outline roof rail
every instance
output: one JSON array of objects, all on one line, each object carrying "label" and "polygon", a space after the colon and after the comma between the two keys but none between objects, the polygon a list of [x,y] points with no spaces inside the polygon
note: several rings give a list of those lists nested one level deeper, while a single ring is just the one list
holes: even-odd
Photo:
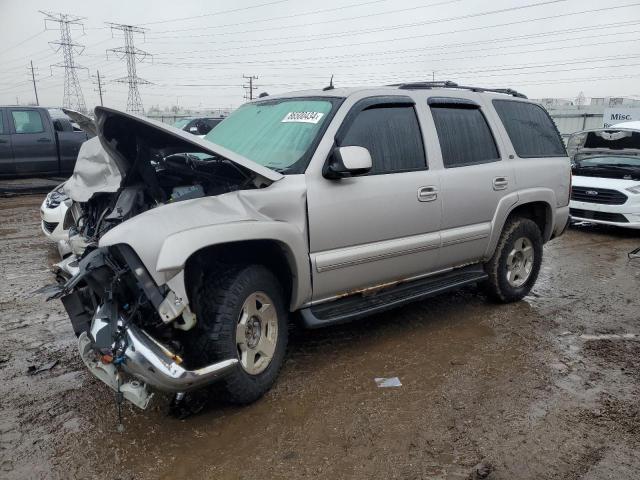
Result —
[{"label": "roof rail", "polygon": [[462,89],[477,92],[489,92],[505,94],[520,98],[527,98],[524,94],[520,93],[515,90],[507,88],[503,88],[495,89],[479,87],[458,85],[457,83],[450,81],[427,81],[423,82],[417,82],[394,84],[388,86],[398,87],[400,89],[412,90],[417,89],[426,89],[443,88]]}]

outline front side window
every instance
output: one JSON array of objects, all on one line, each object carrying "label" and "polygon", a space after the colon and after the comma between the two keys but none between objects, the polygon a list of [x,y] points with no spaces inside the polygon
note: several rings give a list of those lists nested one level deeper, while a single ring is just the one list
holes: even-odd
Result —
[{"label": "front side window", "polygon": [[431,105],[431,110],[439,139],[444,167],[449,168],[492,162],[500,160],[500,156],[494,138],[485,118],[478,106],[470,104],[443,103]]},{"label": "front side window", "polygon": [[11,112],[16,134],[31,134],[44,132],[44,126],[39,112],[34,110],[12,110]]},{"label": "front side window", "polygon": [[339,103],[339,99],[329,98],[316,99],[278,99],[246,104],[240,107],[207,134],[205,139],[224,147],[259,164],[283,173],[300,173],[304,172],[319,138]]},{"label": "front side window", "polygon": [[553,121],[542,107],[536,104],[510,100],[493,100],[493,104],[504,126],[518,156],[522,158],[566,156],[566,150]]},{"label": "front side window", "polygon": [[367,148],[372,158],[372,168],[368,174],[377,174],[396,173],[427,169],[422,137],[416,114],[413,105],[395,105],[391,104],[370,107],[360,112],[349,127],[341,141],[339,146],[359,146]]}]

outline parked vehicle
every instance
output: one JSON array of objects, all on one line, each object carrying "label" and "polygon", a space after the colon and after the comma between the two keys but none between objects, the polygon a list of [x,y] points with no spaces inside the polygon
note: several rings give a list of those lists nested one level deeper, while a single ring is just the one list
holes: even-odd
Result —
[{"label": "parked vehicle", "polygon": [[620,126],[580,132],[570,136],[568,147],[572,155],[572,189],[570,207],[571,219],[635,229],[640,229],[640,130],[621,123]]},{"label": "parked vehicle", "polygon": [[199,118],[193,118],[181,119],[175,122],[173,126],[198,136],[203,137],[207,134],[225,118],[219,117],[203,117]]},{"label": "parked vehicle", "polygon": [[[82,359],[93,374],[142,409],[148,405],[152,390],[184,392],[218,382],[228,401],[244,404],[256,400],[273,385],[285,357],[289,320],[297,317],[305,327],[314,328],[345,322],[467,285],[482,283],[491,298],[503,303],[519,300],[529,292],[538,277],[544,244],[565,230],[569,216],[570,163],[559,134],[545,110],[517,92],[426,82],[374,88],[322,90],[275,96],[245,104],[202,139],[151,120],[106,108],[95,108],[100,136],[85,143],[73,175],[64,188],[81,210],[81,233],[88,244],[78,264],[79,273],[59,288],[55,297],[61,298],[77,335]],[[100,175],[82,175],[100,165]]]},{"label": "parked vehicle", "polygon": [[64,191],[64,184],[60,184],[45,197],[40,209],[41,219],[41,227],[44,234],[50,241],[56,244],[60,257],[64,258],[72,253],[68,242],[69,236],[69,229],[72,225],[72,218],[69,211],[72,201]]},{"label": "parked vehicle", "polygon": [[70,174],[73,170],[77,155],[81,144],[89,138],[88,134],[75,126],[60,109],[37,107],[8,106],[0,108],[0,177],[24,177],[37,175],[56,176]]}]

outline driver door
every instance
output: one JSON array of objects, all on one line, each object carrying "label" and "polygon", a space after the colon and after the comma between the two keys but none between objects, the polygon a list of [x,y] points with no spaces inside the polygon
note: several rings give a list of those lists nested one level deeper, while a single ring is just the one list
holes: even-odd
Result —
[{"label": "driver door", "polygon": [[439,172],[428,169],[421,127],[413,99],[404,96],[367,97],[356,103],[347,114],[336,136],[336,146],[359,146],[367,148],[372,158],[372,168],[366,175],[332,180],[314,174],[308,183],[308,203],[310,242],[314,301],[326,299],[398,281],[429,272],[436,263],[440,245],[441,203],[439,192]]}]

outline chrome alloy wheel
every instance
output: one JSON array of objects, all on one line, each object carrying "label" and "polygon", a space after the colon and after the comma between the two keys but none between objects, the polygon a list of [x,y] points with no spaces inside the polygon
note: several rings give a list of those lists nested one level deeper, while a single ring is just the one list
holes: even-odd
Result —
[{"label": "chrome alloy wheel", "polygon": [[246,372],[252,375],[258,375],[268,367],[276,350],[278,335],[278,321],[277,312],[272,300],[263,292],[254,292],[244,301],[238,320],[236,331],[236,344],[241,365]]},{"label": "chrome alloy wheel", "polygon": [[534,263],[534,251],[532,242],[527,237],[519,237],[514,243],[512,250],[507,256],[506,265],[507,269],[506,276],[508,283],[512,286],[517,288],[522,286],[530,278]]}]

